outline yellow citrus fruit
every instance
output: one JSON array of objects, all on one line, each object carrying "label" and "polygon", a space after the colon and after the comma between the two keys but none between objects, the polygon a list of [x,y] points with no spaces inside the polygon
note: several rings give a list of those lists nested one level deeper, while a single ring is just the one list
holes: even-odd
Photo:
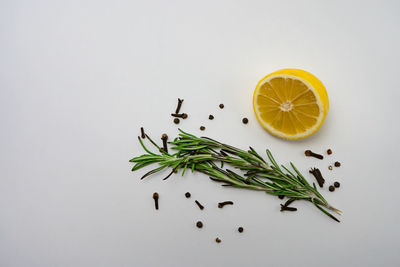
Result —
[{"label": "yellow citrus fruit", "polygon": [[309,136],[316,132],[323,124],[329,108],[329,102],[327,93],[325,88],[321,81],[309,72],[298,69],[282,69],[265,76],[256,86],[253,97],[253,107],[257,118],[263,127],[271,133],[279,137],[287,139],[301,139]]}]

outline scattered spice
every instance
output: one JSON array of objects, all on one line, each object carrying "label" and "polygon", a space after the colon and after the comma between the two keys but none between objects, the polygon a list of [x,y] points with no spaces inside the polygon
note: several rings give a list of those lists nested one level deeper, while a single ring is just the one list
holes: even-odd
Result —
[{"label": "scattered spice", "polygon": [[341,165],[341,163],[337,161],[334,163],[335,168],[336,167],[340,167]]},{"label": "scattered spice", "polygon": [[291,198],[284,203],[285,204],[280,204],[281,208],[280,212],[281,210],[281,212],[284,211],[297,211],[297,208],[291,207],[288,206],[297,199],[294,198]]},{"label": "scattered spice", "polygon": [[204,131],[206,128],[204,126],[200,126],[200,130]]},{"label": "scattered spice", "polygon": [[199,220],[196,224],[196,225],[198,228],[202,228],[203,227],[203,223],[200,221]]},{"label": "scattered spice", "polygon": [[335,187],[331,185],[330,187],[329,185],[329,191],[331,192],[335,191]]},{"label": "scattered spice", "polygon": [[188,116],[186,113],[178,114],[171,113],[172,118],[173,117],[186,119]]},{"label": "scattered spice", "polygon": [[330,149],[328,149],[327,152],[328,155],[331,155],[332,154],[332,150]]},{"label": "scattered spice", "polygon": [[242,228],[244,227],[239,227],[238,230],[238,232],[242,233],[244,229]]},{"label": "scattered spice", "polygon": [[297,211],[297,208],[284,206],[283,204],[280,204],[281,208],[280,210],[281,212],[284,211]]},{"label": "scattered spice", "polygon": [[279,199],[284,199],[284,195],[278,195]]},{"label": "scattered spice", "polygon": [[332,170],[333,168],[330,164],[328,167],[329,170]]},{"label": "scattered spice", "polygon": [[283,205],[286,207],[287,207],[296,200],[294,198],[290,198],[290,199],[286,201]]},{"label": "scattered spice", "polygon": [[178,104],[176,109],[175,114],[178,114],[180,111],[182,104],[184,100],[183,99],[179,99],[178,97]]},{"label": "scattered spice", "polygon": [[340,187],[340,183],[336,181],[335,183],[334,181],[334,187],[339,188]]},{"label": "scattered spice", "polygon": [[311,170],[309,172],[314,176],[318,183],[321,188],[322,188],[325,181],[325,180],[322,176],[322,175],[319,169],[317,168],[311,168]]},{"label": "scattered spice", "polygon": [[158,200],[159,198],[159,194],[156,192],[153,193],[153,197],[155,204],[155,209],[158,210],[159,208]]},{"label": "scattered spice", "polygon": [[305,153],[306,156],[313,157],[317,158],[322,160],[323,159],[323,155],[318,154],[313,152],[310,150],[306,150]]},{"label": "scattered spice", "polygon": [[163,133],[161,139],[163,142],[163,150],[167,153],[168,153],[168,149],[167,145],[168,135],[164,133],[164,135]]},{"label": "scattered spice", "polygon": [[198,200],[195,200],[195,202],[200,209],[201,210],[205,209],[204,208],[204,207],[201,203],[200,204]]},{"label": "scattered spice", "polygon": [[175,124],[179,124],[180,120],[177,118],[175,118],[174,121]]},{"label": "scattered spice", "polygon": [[246,124],[248,123],[248,118],[243,118],[242,121],[245,125]]},{"label": "scattered spice", "polygon": [[216,243],[221,243],[221,239],[217,237],[216,240],[215,238]]},{"label": "scattered spice", "polygon": [[185,195],[186,198],[190,198],[191,196],[190,192],[186,192]]},{"label": "scattered spice", "polygon": [[213,120],[214,118],[214,116],[213,115],[209,115],[209,120]]},{"label": "scattered spice", "polygon": [[221,103],[219,106],[221,110],[222,109],[224,108],[224,104]]},{"label": "scattered spice", "polygon": [[218,208],[222,208],[226,205],[231,205],[235,204],[231,201],[226,201],[218,203]]},{"label": "scattered spice", "polygon": [[145,139],[145,134],[144,129],[145,128],[141,127],[141,138],[144,139]]}]

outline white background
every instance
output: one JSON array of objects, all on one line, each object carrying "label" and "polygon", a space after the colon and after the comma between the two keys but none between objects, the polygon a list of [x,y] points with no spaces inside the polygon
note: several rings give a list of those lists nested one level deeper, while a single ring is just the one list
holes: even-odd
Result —
[{"label": "white background", "polygon": [[[398,201],[400,182],[397,172],[399,161],[399,49],[400,5],[398,1],[62,1],[4,1],[0,1],[0,266],[362,266],[399,266],[399,210]],[[287,164],[292,160],[310,180],[309,167],[320,167],[329,185],[337,180],[343,185],[333,194],[325,186],[322,192],[331,204],[342,210],[341,223],[334,222],[308,203],[295,203],[296,213],[279,213],[280,199],[261,193],[221,187],[203,175],[172,176],[169,180],[161,181],[167,172],[139,181],[140,176],[149,169],[131,173],[129,159],[142,153],[136,138],[142,125],[158,142],[162,132],[175,137],[178,129],[169,115],[175,109],[177,97],[184,98],[182,110],[190,116],[178,126],[197,135],[203,134],[243,148],[251,145],[264,155],[266,148],[270,148],[280,163]],[[266,74],[286,66],[309,70],[324,82],[330,98],[330,110],[321,131],[304,140],[291,142],[272,137],[258,124],[253,113],[251,100],[254,86]],[[304,157],[303,151],[310,148],[320,153],[331,147],[334,153],[322,161]],[[160,211],[154,211],[152,196],[153,191],[160,192]],[[223,200],[233,200],[236,204],[220,211],[215,204]],[[337,159],[343,166],[330,172],[326,167]],[[193,204],[196,198],[207,207],[202,212]],[[196,220],[203,220],[204,228],[200,230],[195,227]],[[241,118],[249,117],[249,125],[242,125]],[[235,230],[241,225],[246,230],[241,235]],[[189,201],[183,196],[186,191],[193,193]],[[225,103],[225,110],[218,109],[218,103]],[[206,132],[200,132],[199,125],[207,126]],[[215,114],[214,122],[207,119],[209,114]],[[222,239],[221,245],[214,242],[217,236]]]}]

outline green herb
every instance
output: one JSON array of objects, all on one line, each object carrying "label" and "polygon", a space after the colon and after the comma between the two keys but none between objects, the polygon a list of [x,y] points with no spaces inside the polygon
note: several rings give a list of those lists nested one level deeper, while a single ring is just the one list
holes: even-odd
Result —
[{"label": "green herb", "polygon": [[[157,163],[159,166],[143,175],[141,179],[158,172],[166,168],[171,168],[172,172],[164,179],[166,179],[175,171],[182,169],[182,177],[187,170],[200,172],[210,177],[211,180],[224,183],[221,185],[266,192],[265,193],[278,196],[284,196],[298,200],[305,200],[310,202],[325,214],[331,218],[339,222],[328,210],[340,214],[341,211],[331,206],[318,191],[314,182],[312,186],[291,162],[292,172],[284,166],[277,163],[268,149],[266,151],[269,161],[264,160],[251,146],[248,151],[243,150],[217,141],[207,137],[197,137],[179,129],[180,135],[171,142],[168,143],[174,146],[171,148],[177,151],[173,154],[167,153],[146,135],[147,139],[153,144],[158,151],[158,153],[151,152],[143,143],[139,137],[138,139],[146,153],[130,160],[134,165],[131,171],[135,171],[148,165]],[[223,169],[224,164],[244,172],[243,176],[227,168]],[[215,163],[221,163],[220,167]]]}]

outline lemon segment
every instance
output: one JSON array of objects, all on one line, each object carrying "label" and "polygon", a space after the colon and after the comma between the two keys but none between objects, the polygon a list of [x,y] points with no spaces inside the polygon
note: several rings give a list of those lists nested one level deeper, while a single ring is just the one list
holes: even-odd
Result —
[{"label": "lemon segment", "polygon": [[329,108],[329,102],[326,90],[322,82],[310,73],[299,69],[282,69],[265,76],[256,86],[253,97],[253,107],[257,118],[263,127],[271,133],[279,137],[287,139],[300,139],[311,135],[317,131],[323,124]]}]

